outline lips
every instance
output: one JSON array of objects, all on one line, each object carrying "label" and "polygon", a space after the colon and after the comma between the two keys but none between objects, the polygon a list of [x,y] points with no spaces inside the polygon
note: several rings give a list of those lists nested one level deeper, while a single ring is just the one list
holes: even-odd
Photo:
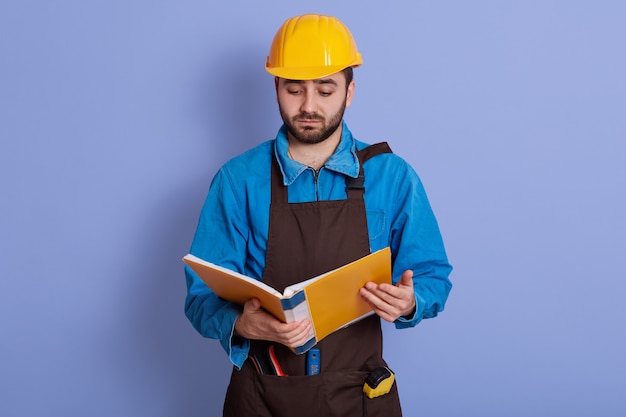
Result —
[{"label": "lips", "polygon": [[311,125],[318,124],[323,122],[323,118],[319,117],[298,117],[293,120],[297,123],[305,125]]}]

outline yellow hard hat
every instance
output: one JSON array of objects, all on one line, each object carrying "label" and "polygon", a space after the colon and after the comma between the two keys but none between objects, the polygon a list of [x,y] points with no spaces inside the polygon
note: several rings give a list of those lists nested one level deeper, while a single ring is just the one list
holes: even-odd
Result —
[{"label": "yellow hard hat", "polygon": [[362,64],[362,59],[351,33],[343,23],[335,17],[313,14],[308,14],[287,19],[275,35],[266,64],[266,70],[271,74],[278,77],[295,80],[305,80],[321,78],[338,72],[348,67],[355,67]]}]

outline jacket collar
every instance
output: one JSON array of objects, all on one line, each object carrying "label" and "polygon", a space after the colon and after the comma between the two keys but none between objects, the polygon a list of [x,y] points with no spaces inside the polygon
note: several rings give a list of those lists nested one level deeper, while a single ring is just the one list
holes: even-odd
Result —
[{"label": "jacket collar", "polygon": [[[358,176],[359,168],[359,163],[356,151],[356,142],[348,128],[345,122],[342,121],[342,133],[341,138],[336,150],[326,162],[323,168],[355,178]],[[275,151],[280,169],[283,175],[283,182],[285,186],[291,185],[301,173],[308,169],[309,167],[291,159],[288,155],[288,149],[287,128],[283,124],[278,133],[275,142]]]}]

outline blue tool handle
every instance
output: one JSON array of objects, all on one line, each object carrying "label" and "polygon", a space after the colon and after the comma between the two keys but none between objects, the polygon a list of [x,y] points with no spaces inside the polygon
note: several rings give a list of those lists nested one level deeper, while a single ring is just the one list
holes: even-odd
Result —
[{"label": "blue tool handle", "polygon": [[312,348],[307,352],[306,369],[306,375],[315,375],[320,373],[320,350],[316,348]]}]

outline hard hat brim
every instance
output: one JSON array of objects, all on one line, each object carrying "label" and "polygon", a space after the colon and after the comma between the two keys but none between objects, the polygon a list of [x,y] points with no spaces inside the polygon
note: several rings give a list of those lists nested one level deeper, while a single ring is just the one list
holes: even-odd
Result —
[{"label": "hard hat brim", "polygon": [[266,71],[274,76],[285,79],[296,80],[312,80],[327,77],[342,71],[349,67],[358,67],[363,63],[360,55],[360,53],[353,64],[347,65],[328,66],[313,68],[309,67],[301,68],[293,68],[275,67],[271,68],[267,62],[266,64]]}]

